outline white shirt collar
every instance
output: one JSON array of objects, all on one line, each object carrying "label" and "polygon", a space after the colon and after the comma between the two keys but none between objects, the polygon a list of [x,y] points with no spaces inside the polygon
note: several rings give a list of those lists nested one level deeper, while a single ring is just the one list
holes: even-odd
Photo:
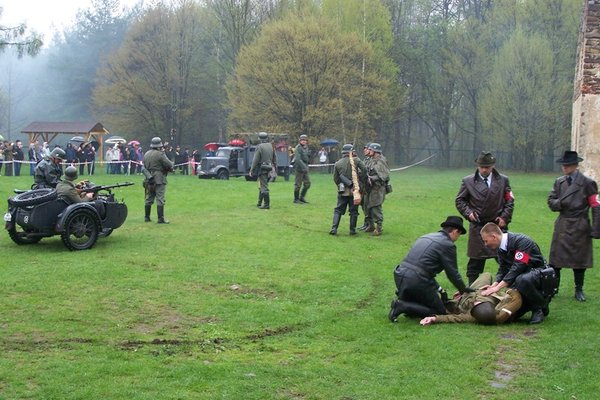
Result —
[{"label": "white shirt collar", "polygon": [[499,249],[505,251],[507,250],[508,238],[508,234],[506,233],[502,233],[502,235]]}]

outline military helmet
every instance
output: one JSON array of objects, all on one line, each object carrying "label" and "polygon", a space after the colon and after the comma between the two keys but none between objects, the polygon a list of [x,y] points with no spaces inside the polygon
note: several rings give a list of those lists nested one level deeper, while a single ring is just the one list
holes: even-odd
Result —
[{"label": "military helmet", "polygon": [[72,181],[78,178],[78,175],[77,168],[71,165],[66,168],[65,171],[64,176],[65,174],[65,179]]},{"label": "military helmet", "polygon": [[351,144],[345,144],[342,148],[342,154],[348,154],[354,151],[354,146]]},{"label": "military helmet", "polygon": [[369,150],[377,152],[377,153],[381,153],[382,152],[382,148],[380,144],[378,143],[370,143],[368,147]]},{"label": "military helmet", "polygon": [[50,156],[52,158],[57,158],[63,160],[66,158],[66,154],[64,150],[58,147],[56,147],[51,151]]},{"label": "military helmet", "polygon": [[160,137],[153,137],[151,140],[150,148],[161,148],[164,146]]},{"label": "military helmet", "polygon": [[473,307],[471,310],[471,316],[479,323],[485,325],[496,325],[496,318],[495,307],[489,302],[481,302]]},{"label": "military helmet", "polygon": [[308,140],[308,136],[305,134],[303,134],[299,136],[299,140]]},{"label": "military helmet", "polygon": [[259,139],[262,141],[267,141],[268,139],[268,134],[265,132],[260,132],[258,135]]},{"label": "military helmet", "polygon": [[371,143],[365,143],[365,146],[364,144],[363,149],[368,149]]}]

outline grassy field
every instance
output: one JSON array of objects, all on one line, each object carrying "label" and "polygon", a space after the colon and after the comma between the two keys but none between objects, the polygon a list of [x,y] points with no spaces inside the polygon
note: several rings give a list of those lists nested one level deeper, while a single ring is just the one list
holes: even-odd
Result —
[{"label": "grassy field", "polygon": [[[226,181],[200,180],[190,176],[169,176],[166,216],[172,224],[143,223],[143,192],[140,175],[129,178],[137,184],[115,192],[129,205],[128,221],[108,238],[100,239],[91,251],[68,252],[58,237],[48,238],[33,246],[16,246],[5,231],[0,236],[0,399],[439,399],[596,399],[599,367],[593,355],[599,344],[598,296],[600,292],[599,267],[586,274],[587,303],[579,304],[573,298],[572,272],[564,271],[560,294],[552,302],[550,315],[542,325],[530,326],[525,322],[493,327],[469,324],[420,326],[416,320],[402,318],[394,325],[387,320],[388,307],[395,290],[392,272],[417,236],[437,230],[447,215],[456,214],[454,199],[462,177],[472,170],[440,171],[424,167],[393,173],[394,191],[384,203],[385,223],[382,237],[348,236],[348,215],[343,217],[337,238],[328,235],[337,194],[330,175],[313,174],[308,205],[293,205],[293,182],[278,181],[271,185],[272,210],[257,210],[257,183],[236,179]],[[545,204],[555,176],[509,173],[517,202],[511,230],[530,234],[548,255],[554,217]],[[29,187],[31,177],[1,177],[0,194],[8,199],[13,188]],[[466,236],[457,242],[461,272],[466,273]],[[126,177],[99,175],[92,179],[99,184],[122,182]],[[496,272],[496,264],[489,260],[485,270]],[[453,290],[443,274],[439,283]]]}]

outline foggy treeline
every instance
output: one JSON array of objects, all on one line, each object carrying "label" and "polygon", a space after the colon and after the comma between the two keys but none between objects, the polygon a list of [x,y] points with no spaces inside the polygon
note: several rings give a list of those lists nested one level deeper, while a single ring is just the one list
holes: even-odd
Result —
[{"label": "foggy treeline", "polygon": [[37,56],[17,58],[9,49],[1,53],[0,132],[14,140],[21,137],[20,130],[32,121],[100,121],[111,133],[148,143],[153,136],[166,136],[175,128],[175,143],[197,149],[207,142],[226,141],[229,133],[263,131],[289,133],[293,141],[301,134],[310,135],[312,145],[328,137],[362,146],[365,142],[380,141],[389,160],[397,165],[408,164],[435,153],[434,164],[441,167],[471,166],[481,149],[496,152],[502,169],[552,170],[555,155],[569,148],[572,100],[578,35],[584,0],[184,0],[144,3],[127,10],[116,0],[93,0],[93,7],[80,11],[74,23],[54,38]]}]

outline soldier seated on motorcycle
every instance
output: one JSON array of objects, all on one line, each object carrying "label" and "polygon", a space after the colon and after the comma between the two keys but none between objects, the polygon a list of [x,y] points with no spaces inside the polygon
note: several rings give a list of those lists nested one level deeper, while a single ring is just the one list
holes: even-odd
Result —
[{"label": "soldier seated on motorcycle", "polygon": [[32,189],[52,188],[56,188],[57,184],[61,181],[62,171],[61,163],[66,157],[66,152],[57,146],[50,154],[50,155],[39,162],[34,171],[34,184],[32,185]]},{"label": "soldier seated on motorcycle", "polygon": [[71,204],[83,202],[89,202],[95,199],[94,193],[82,191],[80,184],[75,184],[74,182],[78,177],[77,167],[70,166],[65,169],[65,180],[58,183],[56,187],[58,197],[62,198]]}]

